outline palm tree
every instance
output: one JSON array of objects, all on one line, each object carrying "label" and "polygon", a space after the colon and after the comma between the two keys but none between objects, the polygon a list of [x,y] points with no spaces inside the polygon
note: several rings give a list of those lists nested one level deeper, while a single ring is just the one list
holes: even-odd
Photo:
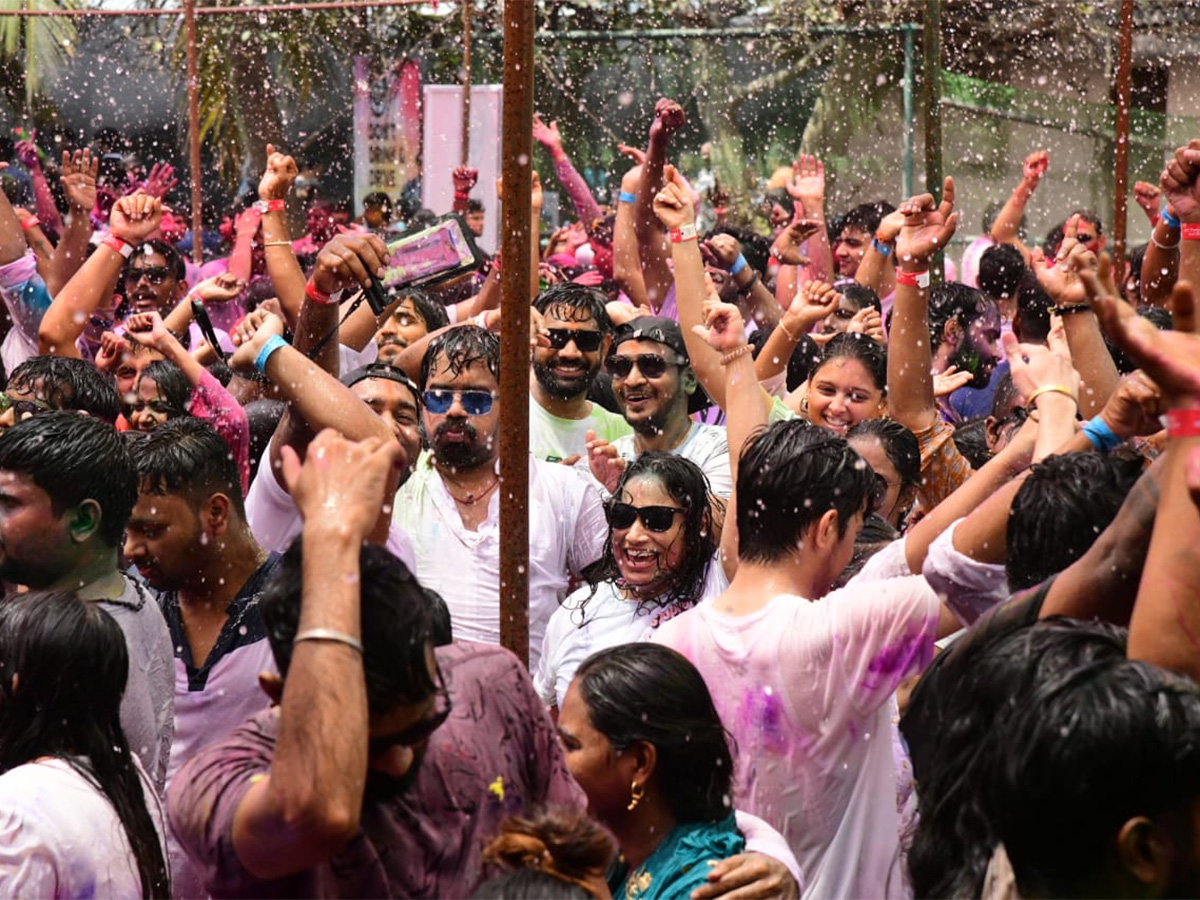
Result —
[{"label": "palm tree", "polygon": [[[4,88],[12,105],[23,114],[31,108],[42,85],[53,76],[74,52],[77,34],[74,19],[68,16],[11,16],[0,16],[0,56],[5,64]],[[0,10],[57,11],[81,9],[80,0],[0,0]]]}]

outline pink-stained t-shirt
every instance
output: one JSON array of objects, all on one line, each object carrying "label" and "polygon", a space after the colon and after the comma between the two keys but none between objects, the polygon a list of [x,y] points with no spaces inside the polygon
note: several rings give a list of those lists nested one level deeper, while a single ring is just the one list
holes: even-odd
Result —
[{"label": "pink-stained t-shirt", "polygon": [[193,388],[188,410],[191,415],[209,423],[218,433],[229,447],[238,468],[243,494],[249,490],[249,425],[247,413],[237,401],[208,370],[203,370],[199,384]]},{"label": "pink-stained t-shirt", "polygon": [[905,897],[907,892],[900,866],[901,819],[897,807],[892,696],[902,680],[931,661],[940,600],[920,576],[850,586],[816,601],[790,595],[778,595],[756,612],[739,617],[718,612],[720,600],[706,602],[663,624],[652,638],[683,653],[703,674],[721,718],[736,740],[734,800],[738,807],[759,816],[785,835],[805,875],[805,897]]}]

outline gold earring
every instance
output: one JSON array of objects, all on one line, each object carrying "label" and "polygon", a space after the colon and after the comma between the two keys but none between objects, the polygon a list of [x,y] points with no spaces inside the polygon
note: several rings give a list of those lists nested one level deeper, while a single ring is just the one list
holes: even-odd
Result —
[{"label": "gold earring", "polygon": [[643,786],[634,781],[631,786],[631,800],[627,808],[629,811],[633,811],[637,806],[644,795],[645,790]]}]

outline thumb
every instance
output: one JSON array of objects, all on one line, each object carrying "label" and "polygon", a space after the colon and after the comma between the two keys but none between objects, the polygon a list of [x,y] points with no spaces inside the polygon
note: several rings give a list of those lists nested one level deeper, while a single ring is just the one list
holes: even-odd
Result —
[{"label": "thumb", "polygon": [[1010,332],[1002,334],[1001,339],[1002,346],[1006,356],[1011,366],[1024,365],[1025,363],[1019,342],[1015,336]]},{"label": "thumb", "polygon": [[281,470],[288,492],[294,496],[295,489],[299,480],[302,467],[302,463],[295,449],[289,445],[284,445],[281,449]]}]

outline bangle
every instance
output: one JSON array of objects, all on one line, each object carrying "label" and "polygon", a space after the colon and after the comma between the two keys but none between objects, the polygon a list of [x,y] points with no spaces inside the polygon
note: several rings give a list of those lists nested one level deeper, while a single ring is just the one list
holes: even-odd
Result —
[{"label": "bangle", "polygon": [[27,231],[41,224],[39,219],[36,215],[32,215],[21,221],[21,227],[23,231]]},{"label": "bangle", "polygon": [[694,224],[689,224],[677,229],[671,229],[669,232],[669,238],[672,243],[679,243],[697,238],[697,231]]},{"label": "bangle", "polygon": [[1175,409],[1169,410],[1166,417],[1169,438],[1189,438],[1200,437],[1200,409],[1190,408],[1188,409]]},{"label": "bangle", "polygon": [[454,195],[455,199],[464,200],[469,199],[469,191],[461,191],[455,190]]},{"label": "bangle", "polygon": [[1125,443],[1123,439],[1116,435],[1099,414],[1082,425],[1082,430],[1091,442],[1095,449],[1101,452],[1106,453]]},{"label": "bangle", "polygon": [[268,339],[259,352],[255,359],[255,366],[257,370],[265,374],[265,367],[271,355],[277,350],[284,346],[288,346],[287,342],[279,335],[273,335]]},{"label": "bangle", "polygon": [[727,208],[723,206],[715,206],[713,209],[714,214],[717,218],[725,215],[727,211]]},{"label": "bangle", "polygon": [[131,257],[135,249],[134,245],[111,233],[103,240],[102,244],[120,255],[127,260]]},{"label": "bangle", "polygon": [[1163,244],[1156,239],[1152,232],[1151,239],[1151,243],[1158,248],[1164,250],[1174,250],[1178,249],[1180,242],[1179,240],[1172,244]]},{"label": "bangle", "polygon": [[920,272],[909,272],[901,271],[897,273],[896,280],[898,284],[925,289],[929,288],[930,280],[930,274],[928,270]]},{"label": "bangle", "polygon": [[727,353],[722,356],[720,362],[722,366],[726,366],[737,359],[751,352],[753,348],[749,344],[745,344]]},{"label": "bangle", "polygon": [[787,329],[783,319],[781,318],[778,323],[778,327],[782,330],[785,335],[792,343],[796,343],[800,340],[798,337],[792,335],[790,331]]},{"label": "bangle", "polygon": [[1026,399],[1026,408],[1033,408],[1037,398],[1046,393],[1058,393],[1070,397],[1078,407],[1078,402],[1074,393],[1068,386],[1059,384],[1052,384],[1035,389]]},{"label": "bangle", "polygon": [[882,241],[877,237],[872,239],[871,247],[878,253],[885,258],[889,256],[893,249],[891,245]]},{"label": "bangle", "polygon": [[333,305],[335,302],[330,294],[322,293],[310,278],[306,284],[305,291],[307,297],[315,303],[319,305]]},{"label": "bangle", "polygon": [[336,630],[325,628],[314,628],[298,633],[293,640],[293,645],[308,641],[321,641],[341,643],[354,649],[361,656],[365,653],[361,641],[348,634]]},{"label": "bangle", "polygon": [[1087,303],[1081,303],[1064,306],[1054,306],[1051,310],[1055,315],[1062,316],[1076,313],[1092,311],[1092,307]]},{"label": "bangle", "polygon": [[1200,223],[1189,222],[1181,224],[1181,239],[1187,241],[1195,241],[1200,240]]},{"label": "bangle", "polygon": [[743,286],[739,288],[739,296],[744,296],[750,293],[754,287],[760,280],[758,273],[754,270],[751,279]]},{"label": "bangle", "polygon": [[274,241],[267,241],[263,242],[263,247],[284,246],[291,247],[292,243],[290,240],[278,240]]},{"label": "bangle", "polygon": [[471,319],[471,324],[484,330],[488,330],[487,327],[486,310],[481,312]]},{"label": "bangle", "polygon": [[282,211],[286,209],[286,201],[282,199],[260,200],[253,204],[254,208],[263,214]]},{"label": "bangle", "polygon": [[630,203],[636,202],[636,194],[622,190],[619,193],[619,202]]},{"label": "bangle", "polygon": [[736,276],[748,265],[744,255],[740,254],[739,255],[728,271],[731,276]]},{"label": "bangle", "polygon": [[1172,230],[1179,230],[1181,226],[1180,220],[1169,212],[1169,207],[1164,207],[1160,214],[1160,221]]}]

